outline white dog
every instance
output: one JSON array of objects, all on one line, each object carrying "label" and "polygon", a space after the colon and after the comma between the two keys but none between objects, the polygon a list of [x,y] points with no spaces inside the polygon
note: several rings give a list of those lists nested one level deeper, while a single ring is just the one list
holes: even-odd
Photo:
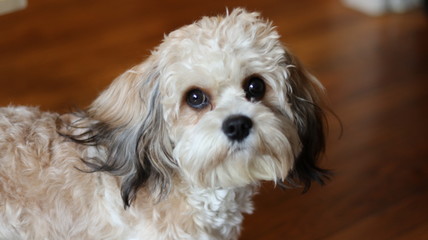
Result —
[{"label": "white dog", "polygon": [[303,185],[307,189],[313,180],[323,183],[329,172],[317,167],[315,162],[324,148],[323,113],[320,108],[322,87],[316,79],[308,74],[280,42],[280,37],[270,22],[261,19],[257,13],[249,13],[242,9],[236,9],[226,16],[208,17],[170,33],[147,60],[122,74],[93,103],[86,111],[61,115],[40,111],[36,108],[10,107],[0,109],[0,239],[198,239],[238,239],[244,214],[253,212],[252,198],[261,180],[273,181],[280,186]]}]

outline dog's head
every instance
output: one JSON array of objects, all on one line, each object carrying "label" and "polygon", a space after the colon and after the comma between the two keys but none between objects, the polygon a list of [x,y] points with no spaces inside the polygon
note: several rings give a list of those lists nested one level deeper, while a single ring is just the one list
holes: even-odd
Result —
[{"label": "dog's head", "polygon": [[95,170],[105,170],[123,176],[122,195],[127,206],[132,201],[138,188],[145,184],[158,194],[166,194],[172,183],[172,179],[178,177],[192,185],[203,187],[238,187],[267,180],[283,183],[301,183],[307,188],[313,180],[323,183],[326,172],[316,166],[317,159],[324,148],[323,112],[319,106],[322,87],[319,82],[305,71],[299,63],[279,41],[280,37],[270,22],[261,19],[257,13],[249,13],[242,9],[237,9],[225,16],[205,18],[170,33],[146,61],[123,74],[92,104],[85,117],[93,123],[85,133],[73,137],[76,141],[105,146],[107,150],[107,159],[86,162]]}]

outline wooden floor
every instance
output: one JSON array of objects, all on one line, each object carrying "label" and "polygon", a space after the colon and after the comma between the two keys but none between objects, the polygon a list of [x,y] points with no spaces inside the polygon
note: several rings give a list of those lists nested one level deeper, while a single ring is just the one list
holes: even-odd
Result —
[{"label": "wooden floor", "polygon": [[326,156],[322,165],[335,171],[335,177],[325,187],[315,186],[306,194],[300,194],[300,190],[281,191],[266,183],[256,198],[256,212],[245,220],[242,238],[248,240],[292,239],[365,240],[399,239],[403,240],[428,239],[428,17],[419,11],[404,14],[379,17],[368,17],[342,6],[338,0],[311,1],[307,0],[267,0],[203,1],[194,0],[170,1],[111,0],[99,1],[53,0],[29,1],[27,10],[0,16],[0,105],[38,105],[45,110],[64,112],[74,107],[84,108],[120,73],[144,59],[160,41],[164,34],[184,24],[190,23],[202,16],[223,13],[227,7],[241,6],[262,12],[264,16],[274,21],[285,42],[326,86],[331,107],[343,122],[344,134],[339,140],[339,124],[332,117]]}]

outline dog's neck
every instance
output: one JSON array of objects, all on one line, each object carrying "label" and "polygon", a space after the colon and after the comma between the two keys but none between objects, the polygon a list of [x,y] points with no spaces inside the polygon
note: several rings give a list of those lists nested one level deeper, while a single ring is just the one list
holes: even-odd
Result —
[{"label": "dog's neck", "polygon": [[192,213],[190,217],[199,230],[200,238],[197,239],[205,239],[203,234],[207,234],[208,229],[211,235],[218,235],[218,239],[228,239],[232,236],[239,236],[241,224],[243,220],[243,213],[252,213],[253,209],[252,198],[254,194],[255,190],[253,186],[246,186],[248,187],[232,188],[202,189],[203,188],[192,187],[188,188],[185,199]]},{"label": "dog's neck", "polygon": [[[146,212],[150,211],[151,215],[159,230],[172,228],[176,231],[167,231],[169,236],[165,236],[165,239],[211,239],[210,236],[217,236],[217,239],[234,239],[238,237],[244,213],[252,213],[253,209],[252,198],[256,191],[257,187],[253,186],[249,186],[236,188],[222,188],[210,189],[186,186],[182,183],[174,187],[168,197],[160,202],[153,204],[148,210],[147,206],[140,205]],[[137,206],[139,201],[137,200]]]},{"label": "dog's neck", "polygon": [[254,193],[254,187],[248,186],[249,187],[231,188],[206,189],[194,188],[190,188],[187,198],[188,203],[195,211],[195,220],[213,228],[222,228],[226,225],[231,227],[240,225],[243,219],[242,213],[252,213],[253,210],[252,197]]}]

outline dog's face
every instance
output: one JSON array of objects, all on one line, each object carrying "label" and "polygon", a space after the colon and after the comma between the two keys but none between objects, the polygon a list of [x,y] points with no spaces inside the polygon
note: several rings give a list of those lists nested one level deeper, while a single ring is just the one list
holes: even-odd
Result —
[{"label": "dog's face", "polygon": [[100,165],[107,166],[116,174],[123,175],[122,193],[126,204],[134,198],[138,187],[146,183],[161,193],[170,187],[173,175],[180,175],[192,185],[203,187],[238,187],[258,182],[262,180],[301,182],[308,187],[313,179],[322,183],[325,172],[316,166],[316,159],[324,147],[324,140],[322,112],[318,106],[320,85],[315,78],[306,73],[298,62],[280,43],[279,36],[270,23],[260,18],[257,13],[248,13],[240,8],[224,17],[208,17],[170,33],[147,61],[122,75],[93,104],[87,115],[98,122],[86,133],[73,138],[78,141],[106,145],[108,149],[108,160]]},{"label": "dog's face", "polygon": [[197,23],[172,32],[154,54],[164,62],[160,85],[164,114],[169,127],[168,131],[174,146],[173,155],[184,174],[192,183],[208,187],[236,187],[263,180],[285,179],[293,164],[294,160],[301,150],[301,145],[295,120],[287,94],[288,79],[290,74],[287,70],[287,61],[284,49],[279,41],[279,37],[270,24],[257,18],[256,14],[234,12],[229,17],[204,18]]}]

